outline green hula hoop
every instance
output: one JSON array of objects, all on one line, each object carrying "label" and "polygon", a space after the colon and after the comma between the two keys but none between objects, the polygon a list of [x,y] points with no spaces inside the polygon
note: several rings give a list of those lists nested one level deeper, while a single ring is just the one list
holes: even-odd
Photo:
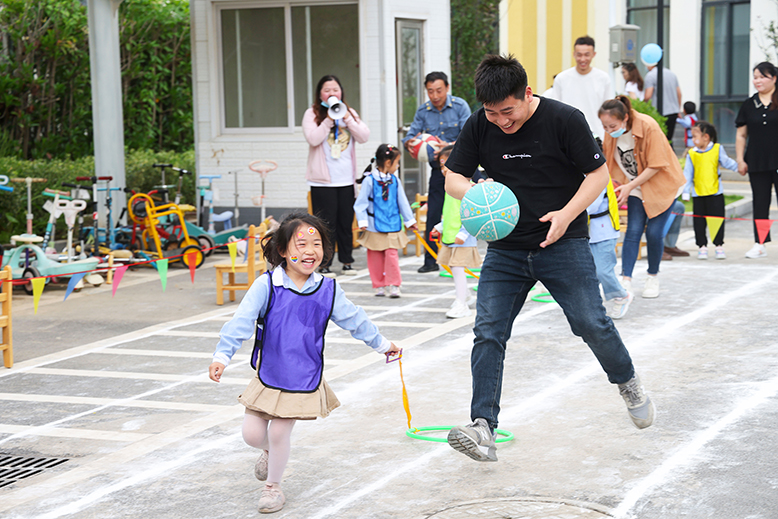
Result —
[{"label": "green hula hoop", "polygon": [[[428,441],[444,443],[447,443],[447,438],[441,438],[419,434],[416,434],[416,431],[420,432],[431,431],[449,431],[454,426],[433,426],[431,427],[424,427],[408,429],[405,434],[412,438]],[[495,429],[494,431],[497,435],[502,437],[495,440],[496,443],[501,443],[510,441],[514,439],[514,434],[508,431],[500,429]]]},{"label": "green hula hoop", "polygon": [[531,297],[531,300],[536,302],[545,303],[554,303],[556,302],[549,292],[543,292]]}]

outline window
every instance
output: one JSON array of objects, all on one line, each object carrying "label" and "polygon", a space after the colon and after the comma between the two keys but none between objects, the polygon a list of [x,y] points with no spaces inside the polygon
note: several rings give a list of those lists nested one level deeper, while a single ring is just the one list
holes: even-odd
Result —
[{"label": "window", "polygon": [[[657,19],[658,12],[656,0],[628,0],[627,13],[627,23],[636,25],[640,27],[637,38],[638,55],[643,46],[649,43],[657,43],[658,27]],[[663,61],[664,67],[668,67],[670,55],[669,37],[670,29],[670,21],[669,0],[664,0],[663,27],[663,42],[659,43],[663,50]],[[639,58],[636,64],[642,76],[645,77],[648,71]]]},{"label": "window", "polygon": [[700,118],[712,122],[718,129],[719,140],[724,143],[733,143],[735,139],[734,119],[743,101],[748,95],[748,88],[751,75],[749,57],[749,29],[750,7],[749,2],[723,1],[704,1],[702,17],[701,82],[701,103]]},{"label": "window", "polygon": [[337,76],[343,84],[345,103],[359,111],[360,104],[358,4],[320,5],[312,6],[263,7],[220,10],[224,126],[228,129],[253,128],[287,128],[300,125],[305,111],[314,101],[313,90],[321,77],[329,73]]}]

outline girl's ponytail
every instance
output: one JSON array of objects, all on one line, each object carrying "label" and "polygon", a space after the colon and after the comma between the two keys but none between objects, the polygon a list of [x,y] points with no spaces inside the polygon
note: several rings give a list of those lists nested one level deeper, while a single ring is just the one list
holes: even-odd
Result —
[{"label": "girl's ponytail", "polygon": [[373,163],[375,163],[376,159],[377,158],[373,157],[370,162],[370,163],[366,168],[364,171],[362,176],[358,179],[356,181],[357,184],[361,184],[366,176],[372,172]]}]

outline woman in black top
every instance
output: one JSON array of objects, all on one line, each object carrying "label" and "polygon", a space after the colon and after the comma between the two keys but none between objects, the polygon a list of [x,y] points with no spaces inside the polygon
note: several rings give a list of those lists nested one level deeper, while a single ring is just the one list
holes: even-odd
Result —
[{"label": "woman in black top", "polygon": [[[769,62],[762,62],[753,69],[753,83],[757,93],[743,103],[735,122],[737,127],[736,146],[736,154],[739,174],[744,175],[748,174],[752,190],[755,244],[746,254],[746,258],[758,258],[767,256],[765,247],[760,241],[756,221],[769,219],[769,211],[772,186],[778,192],[778,118],[778,93],[776,86],[777,68]],[[769,231],[764,242],[770,242]]]}]

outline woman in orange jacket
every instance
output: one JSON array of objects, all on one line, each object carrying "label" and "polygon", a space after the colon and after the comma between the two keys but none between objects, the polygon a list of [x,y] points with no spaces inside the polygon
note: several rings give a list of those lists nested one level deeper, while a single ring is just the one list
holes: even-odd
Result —
[{"label": "woman in orange jacket", "polygon": [[645,299],[659,296],[659,282],[657,276],[663,252],[663,240],[673,203],[685,182],[679,161],[658,124],[650,117],[633,110],[628,96],[619,96],[602,104],[598,114],[606,132],[602,147],[612,179],[621,184],[615,189],[620,207],[626,203],[628,210],[628,222],[622,250],[622,284],[631,292],[632,273],[637,258],[641,238],[645,229],[648,254],[648,275],[642,295]]}]

